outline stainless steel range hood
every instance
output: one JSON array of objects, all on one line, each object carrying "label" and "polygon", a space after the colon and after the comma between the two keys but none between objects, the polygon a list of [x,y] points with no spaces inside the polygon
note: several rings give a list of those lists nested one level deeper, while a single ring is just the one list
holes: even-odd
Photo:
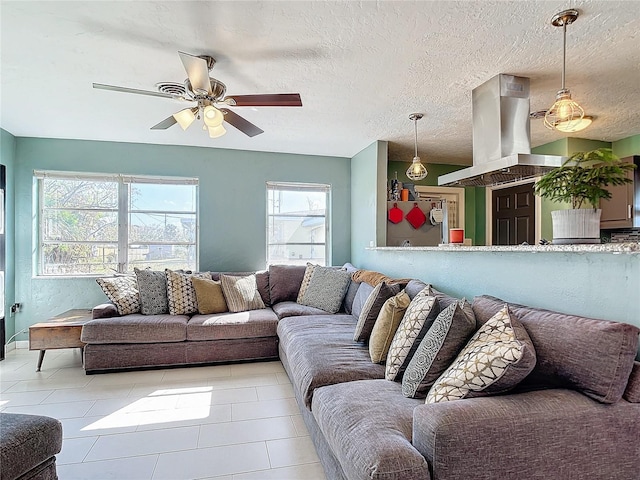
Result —
[{"label": "stainless steel range hood", "polygon": [[503,74],[499,74],[472,91],[473,118],[473,166],[438,177],[438,184],[442,186],[488,186],[512,182],[541,175],[562,164],[567,157],[531,154],[529,114],[530,109],[529,92],[529,78]]}]

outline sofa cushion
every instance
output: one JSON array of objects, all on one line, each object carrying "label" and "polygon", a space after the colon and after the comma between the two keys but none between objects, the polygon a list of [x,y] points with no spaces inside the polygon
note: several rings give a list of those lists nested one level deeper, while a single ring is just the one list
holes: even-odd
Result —
[{"label": "sofa cushion", "polygon": [[134,268],[141,305],[140,310],[141,313],[147,315],[164,314],[169,312],[168,306],[167,287],[166,274],[164,271],[142,270]]},{"label": "sofa cushion", "polygon": [[[637,351],[639,329],[632,325],[571,315],[509,303],[510,309],[524,325],[536,349],[537,361],[535,368],[525,381],[531,388],[549,388],[556,387],[576,389],[596,400],[605,403],[615,403],[621,399],[629,378]],[[503,307],[505,301],[489,296],[481,296],[474,299],[473,308],[479,325],[484,323]]]},{"label": "sofa cushion", "polygon": [[265,337],[275,337],[278,318],[271,308],[253,310],[233,313],[229,312],[207,315],[195,315],[189,319],[186,329],[187,333],[187,340],[192,341]]},{"label": "sofa cushion", "polygon": [[363,342],[367,342],[370,336],[381,309],[386,301],[397,294],[400,290],[400,285],[388,285],[384,282],[380,282],[373,290],[364,304],[361,312],[359,316],[354,335],[354,341]]},{"label": "sofa cushion", "polygon": [[203,314],[209,314],[226,312],[228,309],[222,289],[221,282],[197,277],[192,277],[192,284],[196,294],[198,313]]},{"label": "sofa cushion", "polygon": [[395,334],[389,349],[386,365],[385,378],[390,381],[401,380],[403,374],[420,342],[439,313],[438,300],[429,294],[431,290],[427,287],[414,297],[406,311],[404,316]]},{"label": "sofa cushion", "polygon": [[256,276],[252,274],[248,276],[236,276],[221,274],[220,276],[222,289],[229,312],[241,312],[265,308],[265,305],[258,291],[257,286]]},{"label": "sofa cushion", "polygon": [[423,480],[431,478],[426,460],[412,445],[413,409],[423,403],[419,400],[406,398],[400,392],[400,384],[383,380],[363,380],[322,387],[316,390],[312,404],[312,413],[334,455],[338,458],[347,478],[354,480],[415,480]]},{"label": "sofa cushion", "polygon": [[281,302],[276,304],[272,307],[278,318],[279,319],[294,316],[325,315],[328,313],[321,309],[304,305],[294,302],[286,301],[288,302]]},{"label": "sofa cushion", "polygon": [[180,342],[186,340],[186,329],[188,316],[182,315],[150,315],[133,314],[124,316],[105,319],[92,320],[84,324],[81,333],[81,340],[85,343],[100,344],[123,343],[149,343]]},{"label": "sofa cushion", "polygon": [[[62,423],[56,419],[47,416],[7,413],[0,413],[0,455],[1,479],[22,479],[41,478],[34,474],[34,469],[60,452],[62,447]],[[42,478],[52,478],[44,474]],[[52,472],[55,474],[55,467]]]},{"label": "sofa cushion", "polygon": [[512,389],[522,381],[534,368],[536,359],[534,348],[526,331],[516,317],[509,312],[509,306],[505,306],[490,319],[476,332],[451,365],[437,380],[428,393],[425,403],[434,403],[503,393]]},{"label": "sofa cushion", "polygon": [[300,303],[309,306],[321,309],[331,314],[337,313],[341,307],[344,296],[351,280],[350,274],[344,270],[340,270],[335,268],[318,266],[314,270],[307,289]]},{"label": "sofa cushion", "polygon": [[627,386],[624,393],[623,398],[629,402],[634,403],[640,403],[640,361],[635,361]]},{"label": "sofa cushion", "polygon": [[167,293],[170,315],[185,315],[197,313],[197,297],[191,279],[194,276],[207,279],[211,279],[209,272],[201,273],[182,273],[166,269],[165,271],[167,279]]},{"label": "sofa cushion", "polygon": [[314,390],[319,387],[332,384],[364,379],[384,378],[384,366],[372,363],[367,348],[353,342],[353,333],[355,326],[355,320],[350,314],[331,315],[285,318],[279,321],[277,329],[283,363],[288,365],[291,381],[299,396],[309,409]]},{"label": "sofa cushion", "polygon": [[251,275],[255,275],[258,292],[259,292],[265,306],[270,306],[271,304],[269,286],[269,272],[265,270],[261,271],[253,272],[210,272],[212,279],[216,281],[220,281],[220,275],[223,274],[242,277]]},{"label": "sofa cushion", "polygon": [[269,282],[270,300],[272,305],[284,301],[296,301],[306,269],[305,265],[271,265],[269,268]]},{"label": "sofa cushion", "polygon": [[374,363],[384,363],[387,357],[388,351],[394,336],[410,303],[410,299],[404,289],[393,297],[388,299],[384,304],[373,327],[369,342],[369,351],[371,359]]},{"label": "sofa cushion", "polygon": [[96,281],[106,295],[116,307],[119,315],[124,315],[140,312],[140,299],[137,287],[137,281],[135,275],[124,275],[120,276],[101,278],[97,278]]},{"label": "sofa cushion", "polygon": [[432,385],[449,366],[460,352],[476,329],[476,319],[470,304],[464,300],[451,304],[440,312],[433,324],[424,337],[408,365],[402,380],[402,392],[405,396],[416,398],[425,397]]}]

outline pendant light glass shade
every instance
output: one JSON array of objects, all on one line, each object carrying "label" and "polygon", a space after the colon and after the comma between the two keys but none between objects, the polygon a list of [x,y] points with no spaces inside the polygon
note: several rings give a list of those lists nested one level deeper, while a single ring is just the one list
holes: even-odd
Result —
[{"label": "pendant light glass shade", "polygon": [[593,116],[584,116],[581,120],[577,121],[565,122],[559,122],[554,125],[554,128],[559,131],[566,133],[572,133],[580,131],[590,126],[593,120]]},{"label": "pendant light glass shade", "polygon": [[226,133],[226,129],[221,125],[214,127],[208,127],[208,130],[210,138],[217,138],[222,136]]},{"label": "pendant light glass shade", "polygon": [[221,111],[214,107],[209,105],[204,108],[203,115],[204,122],[207,127],[216,127],[221,126],[224,120],[224,115]]},{"label": "pendant light glass shade", "polygon": [[[194,121],[196,117],[194,112],[192,108],[188,108],[180,111],[174,114],[173,113],[173,117],[183,130],[186,130]],[[197,109],[196,110],[197,113]]]},{"label": "pendant light glass shade", "polygon": [[[577,10],[570,9],[560,12],[553,17],[551,22],[553,26],[563,27],[563,53],[562,76],[562,86],[556,95],[556,101],[545,115],[544,124],[547,128],[565,132],[579,131],[574,129],[580,124],[584,116],[584,110],[576,101],[572,100],[570,91],[565,86],[566,60],[566,26],[572,23],[577,19],[579,14]],[[581,128],[586,128],[588,124]]]},{"label": "pendant light glass shade", "polygon": [[425,179],[428,174],[428,171],[422,163],[420,157],[418,156],[417,141],[417,121],[423,117],[423,113],[412,113],[409,118],[414,121],[415,133],[415,154],[413,158],[412,165],[408,168],[406,172],[406,176],[410,179],[414,181]]}]

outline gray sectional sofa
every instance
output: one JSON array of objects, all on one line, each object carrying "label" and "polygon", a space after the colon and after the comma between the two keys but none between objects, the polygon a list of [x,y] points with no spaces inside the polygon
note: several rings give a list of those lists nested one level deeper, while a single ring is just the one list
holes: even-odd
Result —
[{"label": "gray sectional sofa", "polygon": [[[212,317],[142,319],[142,315],[93,320],[84,326],[85,364],[88,373],[113,369],[171,365],[181,365],[279,357],[292,382],[298,405],[329,479],[459,480],[464,479],[592,479],[640,480],[640,362],[634,360],[637,353],[639,328],[626,324],[580,317],[509,303],[509,308],[527,330],[538,357],[532,371],[516,388],[504,394],[429,404],[422,398],[405,398],[401,382],[385,380],[385,365],[372,363],[367,345],[353,341],[357,322],[373,285],[351,282],[340,313],[331,314],[295,303],[305,267],[272,267],[258,287],[267,307],[252,314],[222,314]],[[483,325],[507,303],[491,296],[476,296],[471,306],[478,326]],[[401,285],[412,300],[427,286],[418,279]],[[432,289],[441,310],[458,301],[454,298]]]}]

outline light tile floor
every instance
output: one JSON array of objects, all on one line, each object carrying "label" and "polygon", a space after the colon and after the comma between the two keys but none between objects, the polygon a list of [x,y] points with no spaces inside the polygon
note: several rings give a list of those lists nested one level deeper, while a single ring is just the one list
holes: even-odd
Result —
[{"label": "light tile floor", "polygon": [[38,352],[19,349],[9,352],[0,365],[0,411],[48,415],[59,419],[63,425],[63,448],[57,459],[59,480],[86,479],[150,480],[212,479],[225,480],[326,480],[314,447],[297,408],[291,384],[280,362],[271,362],[116,373],[86,376],[82,368],[79,349],[55,350],[46,352],[42,372],[35,372]]}]

